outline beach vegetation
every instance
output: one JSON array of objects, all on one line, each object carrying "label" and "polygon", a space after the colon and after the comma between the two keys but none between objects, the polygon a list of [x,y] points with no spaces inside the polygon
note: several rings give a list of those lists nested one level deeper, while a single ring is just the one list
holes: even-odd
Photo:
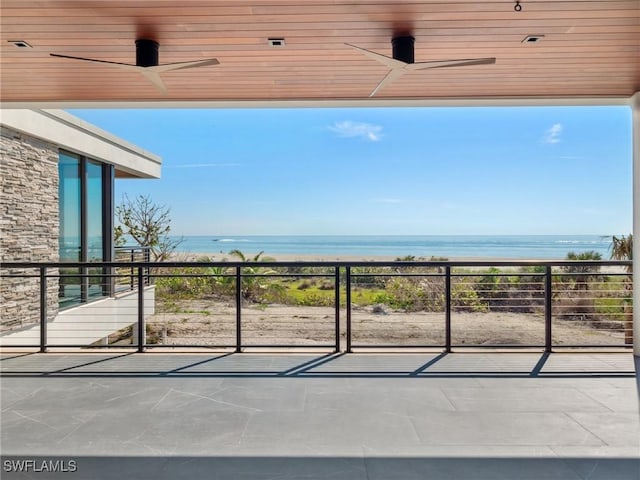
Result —
[{"label": "beach vegetation", "polygon": [[[571,265],[562,267],[562,270],[568,274],[562,278],[567,283],[573,284],[573,288],[577,290],[589,290],[591,283],[595,281],[606,281],[606,277],[598,275],[600,267],[597,265],[580,264],[582,265]],[[569,252],[566,256],[565,260],[576,261],[598,261],[602,260],[602,256],[599,252],[593,251],[587,251],[583,252]]]},{"label": "beach vegetation", "polygon": [[[207,319],[217,315],[213,302],[224,308],[232,308],[236,289],[236,267],[242,270],[242,302],[255,309],[266,309],[276,305],[303,307],[335,307],[335,267],[302,266],[294,273],[289,268],[261,264],[271,259],[262,252],[251,256],[238,251],[232,256],[240,260],[232,265],[218,262],[216,266],[208,266],[212,261],[206,257],[198,258],[202,265],[158,270],[156,277],[156,294],[159,310],[177,316],[176,321],[191,315],[192,321],[202,326]],[[479,313],[522,313],[540,316],[544,313],[545,274],[547,268],[543,265],[517,268],[476,267],[466,268],[452,267],[451,286],[451,304],[453,312]],[[365,265],[352,268],[351,298],[353,309],[379,310],[391,314],[395,312],[445,312],[445,275],[436,268],[413,265],[383,267]],[[560,320],[576,322],[595,328],[624,331],[628,311],[625,302],[626,275],[616,275],[599,271],[592,265],[569,265],[582,268],[574,273],[562,267],[554,269],[552,280],[554,317]],[[345,269],[340,269],[340,307],[346,306]],[[592,256],[588,253],[571,257],[582,260]]]},{"label": "beach vegetation", "polygon": [[365,288],[384,288],[385,284],[385,278],[379,275],[385,273],[387,269],[376,267],[370,267],[353,267],[351,270],[351,282],[352,286],[361,286]]},{"label": "beach vegetation", "polygon": [[451,295],[452,311],[459,311],[481,313],[485,313],[489,311],[489,307],[486,301],[479,296],[475,288],[471,285],[469,285],[463,282],[452,284]]},{"label": "beach vegetation", "polygon": [[392,308],[407,311],[427,311],[431,312],[440,311],[444,308],[444,285],[441,279],[437,277],[410,277],[393,276],[385,278],[386,280],[383,291],[374,297],[374,303],[389,305]]},{"label": "beach vegetation", "polygon": [[[610,250],[611,258],[614,260],[633,260],[633,238],[632,234],[626,235],[628,236],[623,235],[619,237],[615,236],[612,236],[612,242]],[[627,268],[630,273],[633,270],[631,265]]]},{"label": "beach vegetation", "polygon": [[413,262],[417,261],[422,260],[422,256],[421,258],[416,258],[416,256],[412,255],[406,255],[404,256],[395,258],[395,261],[398,262]]},{"label": "beach vegetation", "polygon": [[[265,297],[270,299],[279,298],[283,292],[283,286],[268,276],[278,273],[274,269],[252,266],[242,267],[243,273],[241,284],[241,290],[242,298],[248,301],[259,303],[263,302]],[[240,261],[246,263],[273,262],[274,258],[263,256],[265,252],[261,251],[252,256],[248,256],[237,248],[229,252],[230,256],[235,257]]]},{"label": "beach vegetation", "polygon": [[[624,286],[626,293],[623,304],[624,327],[625,335],[625,344],[633,344],[633,311],[632,298],[633,282],[632,278],[633,266],[632,264],[626,267],[628,275],[625,277]],[[628,236],[623,235],[620,237],[612,236],[611,254],[611,258],[615,260],[633,260],[633,237],[630,233]]]},{"label": "beach vegetation", "polygon": [[525,266],[519,267],[518,271],[522,273],[536,275],[545,274],[546,270],[546,266],[544,265],[534,265],[530,266]]}]

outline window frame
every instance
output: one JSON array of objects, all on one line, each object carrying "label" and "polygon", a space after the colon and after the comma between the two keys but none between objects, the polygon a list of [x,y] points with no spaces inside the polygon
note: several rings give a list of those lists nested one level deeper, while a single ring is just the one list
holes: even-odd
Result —
[{"label": "window frame", "polygon": [[[80,262],[89,263],[89,240],[88,236],[89,212],[88,204],[89,200],[89,175],[87,166],[89,162],[100,167],[101,171],[100,175],[101,189],[100,197],[102,218],[101,223],[102,236],[101,240],[102,254],[100,261],[106,262],[113,261],[114,255],[114,200],[115,166],[66,149],[59,149],[58,156],[59,161],[62,155],[79,160],[79,167],[78,171],[80,187]],[[80,297],[78,302],[72,301],[69,305],[62,307],[63,294],[59,296],[61,309],[68,308],[113,295],[114,289],[114,279],[108,275],[108,269],[101,268],[103,279],[99,282],[102,288],[100,296],[89,296],[90,279],[86,276],[88,269],[83,267],[79,272],[82,276],[80,282]],[[62,207],[59,211],[60,219],[58,225],[62,225]],[[59,236],[58,254],[61,248],[61,231]],[[65,291],[61,284],[60,292]],[[60,182],[58,188],[60,192]]]}]

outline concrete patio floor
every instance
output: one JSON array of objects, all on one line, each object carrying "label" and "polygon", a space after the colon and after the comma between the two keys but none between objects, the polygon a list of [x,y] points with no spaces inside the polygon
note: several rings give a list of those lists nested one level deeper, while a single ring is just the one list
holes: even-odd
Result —
[{"label": "concrete patio floor", "polygon": [[[1,371],[2,478],[163,479],[408,479],[600,479],[640,479],[640,417],[638,407],[638,387],[631,353],[492,353],[414,354],[171,354],[150,352],[142,354],[105,353],[79,354],[2,354]],[[74,473],[37,471],[44,468],[75,469]]]}]

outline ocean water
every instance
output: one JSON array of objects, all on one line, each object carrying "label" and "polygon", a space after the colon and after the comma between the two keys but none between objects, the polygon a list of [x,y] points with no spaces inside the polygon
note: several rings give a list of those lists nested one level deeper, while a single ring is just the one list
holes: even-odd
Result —
[{"label": "ocean water", "polygon": [[400,257],[411,255],[418,257],[479,258],[526,259],[564,259],[568,252],[596,251],[600,253],[603,259],[609,259],[610,237],[598,235],[516,236],[313,236],[252,236],[240,235],[238,236],[186,236],[179,248],[179,252],[218,254],[237,249],[246,254],[254,254],[264,250],[265,255],[293,254],[325,256],[355,256],[360,257],[373,256]]}]

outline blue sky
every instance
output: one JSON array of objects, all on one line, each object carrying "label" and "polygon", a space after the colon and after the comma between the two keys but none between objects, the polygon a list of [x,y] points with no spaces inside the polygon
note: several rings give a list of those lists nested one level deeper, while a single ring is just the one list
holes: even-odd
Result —
[{"label": "blue sky", "polygon": [[180,235],[321,234],[488,235],[511,234],[628,234],[632,229],[631,114],[629,107],[520,107],[476,108],[421,108],[174,110],[69,110],[73,114],[162,157],[163,165],[161,180],[120,180],[116,182],[116,204],[124,195],[146,194],[171,208],[173,233]]}]

